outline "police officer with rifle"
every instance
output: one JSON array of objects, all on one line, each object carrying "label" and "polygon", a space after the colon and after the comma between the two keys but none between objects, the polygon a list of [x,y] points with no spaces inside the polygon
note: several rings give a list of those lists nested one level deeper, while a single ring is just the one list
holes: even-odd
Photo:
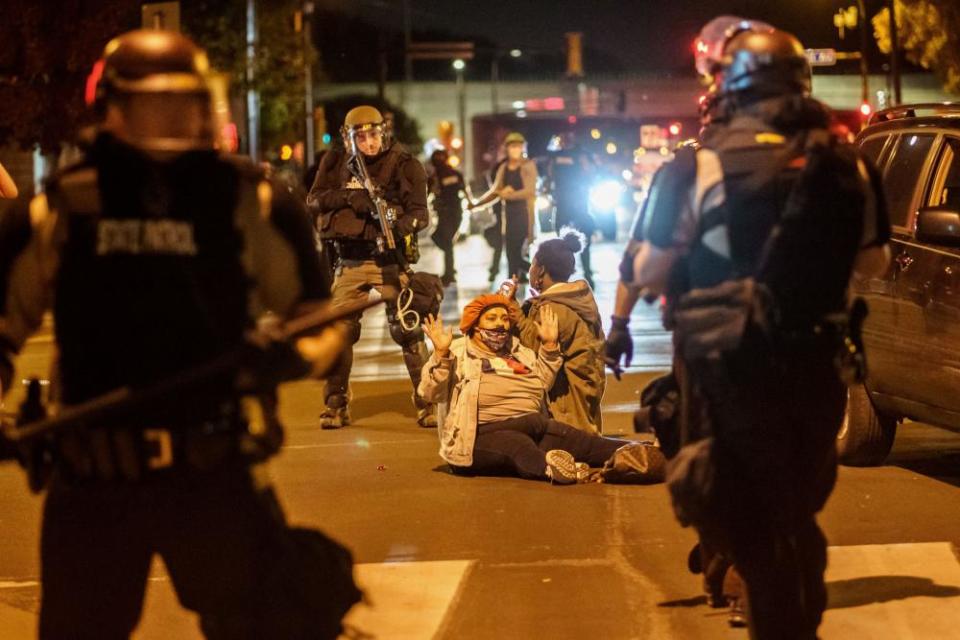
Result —
[{"label": "police officer with rifle", "polygon": [[[890,231],[878,177],[867,159],[831,134],[829,109],[810,97],[810,70],[800,43],[789,33],[766,29],[743,31],[728,40],[713,72],[728,121],[709,135],[687,164],[670,163],[654,182],[641,240],[633,262],[635,295],[653,298],[665,293],[673,299],[668,318],[689,384],[681,392],[698,396],[703,410],[690,419],[705,437],[685,446],[672,461],[667,480],[679,521],[696,527],[703,542],[731,557],[747,586],[750,637],[762,639],[814,639],[827,601],[823,575],[826,563],[826,541],[814,517],[828,498],[836,478],[835,438],[842,420],[846,395],[843,381],[864,375],[857,326],[863,315],[860,302],[848,313],[847,287],[852,274],[871,275],[885,268],[889,255],[886,245]],[[676,203],[673,207],[656,206],[661,201]]]},{"label": "police officer with rifle", "polygon": [[[6,443],[29,468],[33,487],[46,488],[41,545],[40,638],[127,638],[137,625],[153,554],[162,556],[181,603],[198,614],[203,632],[210,638],[335,638],[341,632],[341,618],[359,596],[352,581],[350,553],[318,532],[288,527],[263,464],[279,447],[283,435],[276,414],[276,384],[283,379],[328,370],[344,346],[342,331],[327,325],[335,316],[322,308],[329,293],[302,204],[266,179],[257,166],[218,153],[206,54],[185,36],[166,31],[132,31],[109,42],[94,72],[99,73],[93,105],[101,122],[82,160],[52,176],[43,194],[0,217],[0,383],[10,389],[14,356],[52,308],[57,360],[52,396],[60,414],[46,420],[33,383],[19,428],[4,430]],[[271,315],[281,324],[272,341],[256,331],[257,319]],[[313,310],[322,316],[285,326],[282,322]]]},{"label": "police officer with rifle", "polygon": [[[399,143],[391,140],[390,131],[379,111],[371,106],[358,106],[347,113],[341,132],[345,148],[331,150],[324,157],[306,201],[322,241],[334,244],[338,261],[333,289],[333,302],[337,305],[365,300],[371,290],[377,290],[386,302],[390,337],[401,347],[405,364],[412,382],[418,424],[423,427],[436,427],[435,409],[416,393],[427,352],[419,320],[427,315],[417,302],[420,296],[413,294],[426,279],[427,298],[433,295],[438,308],[442,288],[437,277],[412,273],[409,266],[418,261],[417,232],[428,225],[426,175],[422,165]],[[349,378],[353,360],[352,345],[359,341],[361,313],[349,317],[348,347],[326,381],[325,408],[320,417],[320,426],[325,429],[335,429],[350,425],[349,400]]]}]

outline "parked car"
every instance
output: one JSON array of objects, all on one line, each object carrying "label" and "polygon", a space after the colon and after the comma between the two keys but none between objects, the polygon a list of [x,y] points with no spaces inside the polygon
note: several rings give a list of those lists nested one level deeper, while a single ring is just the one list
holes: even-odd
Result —
[{"label": "parked car", "polygon": [[842,463],[868,466],[882,463],[891,450],[898,424],[905,418],[960,431],[960,103],[905,105],[876,113],[856,139],[863,151],[876,163],[882,174],[893,229],[891,265],[881,277],[854,281],[854,293],[867,299],[870,310],[863,329],[869,369],[865,385],[850,387],[846,417],[837,442]]}]

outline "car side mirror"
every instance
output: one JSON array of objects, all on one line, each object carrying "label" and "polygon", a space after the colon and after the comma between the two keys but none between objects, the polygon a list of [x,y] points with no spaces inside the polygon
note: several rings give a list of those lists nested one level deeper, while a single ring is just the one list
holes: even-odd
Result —
[{"label": "car side mirror", "polygon": [[952,247],[960,247],[960,210],[944,206],[937,206],[922,209],[918,212],[916,228],[916,240],[923,242]]}]

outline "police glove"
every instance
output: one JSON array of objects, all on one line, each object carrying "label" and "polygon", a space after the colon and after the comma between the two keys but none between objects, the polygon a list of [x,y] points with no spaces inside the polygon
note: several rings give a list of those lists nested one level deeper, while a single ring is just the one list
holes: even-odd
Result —
[{"label": "police glove", "polygon": [[367,192],[361,189],[350,189],[346,199],[348,206],[358,213],[371,213],[376,210],[371,199]]},{"label": "police glove", "polygon": [[621,358],[624,362],[624,366],[629,367],[631,363],[633,354],[633,344],[628,327],[629,318],[624,318],[616,316],[611,316],[611,328],[605,343],[605,355],[604,360],[607,366],[613,372],[616,379],[620,380],[623,373],[623,369],[620,364]]}]

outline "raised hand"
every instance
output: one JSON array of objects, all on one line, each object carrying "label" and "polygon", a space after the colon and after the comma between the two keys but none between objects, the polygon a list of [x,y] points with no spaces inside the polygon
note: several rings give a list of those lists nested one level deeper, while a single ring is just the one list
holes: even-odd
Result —
[{"label": "raised hand", "polygon": [[450,346],[453,340],[453,336],[452,329],[444,329],[442,317],[438,317],[431,314],[427,318],[422,325],[424,332],[434,346],[434,350],[437,357],[445,357],[448,355]]},{"label": "raised hand", "polygon": [[556,348],[559,336],[558,325],[558,320],[556,315],[548,305],[545,305],[540,308],[539,320],[536,324],[538,331],[538,336],[542,345],[551,348]]}]

